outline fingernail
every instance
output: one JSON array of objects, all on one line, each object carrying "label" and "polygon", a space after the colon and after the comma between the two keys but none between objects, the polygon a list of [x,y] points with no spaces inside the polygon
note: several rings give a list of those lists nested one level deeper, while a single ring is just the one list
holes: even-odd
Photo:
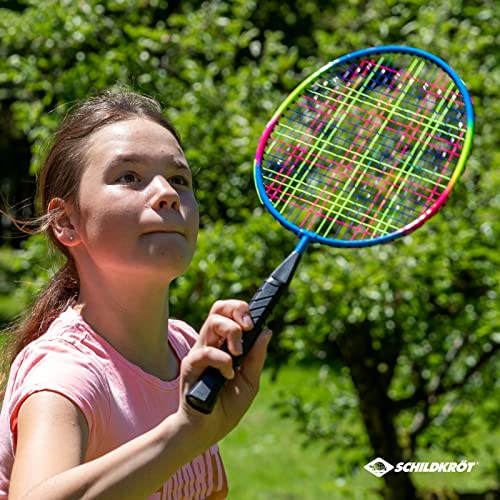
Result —
[{"label": "fingernail", "polygon": [[243,352],[243,340],[241,340],[236,346],[236,351],[238,351],[234,354],[238,356],[241,355]]},{"label": "fingernail", "polygon": [[251,328],[254,326],[253,321],[250,315],[245,315],[243,318],[243,322],[245,327],[250,329]]},{"label": "fingernail", "polygon": [[262,332],[264,333],[266,340],[266,344],[267,342],[268,344],[272,337],[272,331],[268,329],[267,329]]}]

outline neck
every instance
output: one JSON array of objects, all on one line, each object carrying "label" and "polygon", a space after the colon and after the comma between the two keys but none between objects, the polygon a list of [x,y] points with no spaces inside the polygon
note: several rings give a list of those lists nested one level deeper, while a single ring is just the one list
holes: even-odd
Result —
[{"label": "neck", "polygon": [[178,371],[178,362],[168,343],[167,333],[168,327],[168,316],[169,284],[145,283],[143,281],[123,278],[113,279],[94,276],[89,280],[82,279],[80,283],[80,295],[75,307],[89,325],[127,359],[147,372],[165,380],[169,380],[175,377]]}]

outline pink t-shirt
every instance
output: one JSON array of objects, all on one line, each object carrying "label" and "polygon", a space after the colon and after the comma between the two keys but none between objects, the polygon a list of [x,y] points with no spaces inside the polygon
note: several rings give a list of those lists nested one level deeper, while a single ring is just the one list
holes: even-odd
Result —
[{"label": "pink t-shirt", "polygon": [[[80,410],[86,419],[89,431],[89,437],[85,461],[93,460],[153,428],[166,417],[177,410],[179,398],[179,377],[169,381],[163,381],[147,373],[126,359],[92,329],[75,310],[69,308],[54,321],[46,333],[26,347],[18,356],[12,366],[0,417],[0,500],[7,499],[16,441],[17,419],[20,406],[33,393],[44,390],[60,393],[72,401]],[[175,473],[156,494],[147,498],[156,500],[173,499],[218,499],[227,497],[227,479],[217,445],[214,446]],[[196,332],[185,323],[177,320],[169,320],[168,337],[170,345],[180,360],[185,357],[196,338]]]}]

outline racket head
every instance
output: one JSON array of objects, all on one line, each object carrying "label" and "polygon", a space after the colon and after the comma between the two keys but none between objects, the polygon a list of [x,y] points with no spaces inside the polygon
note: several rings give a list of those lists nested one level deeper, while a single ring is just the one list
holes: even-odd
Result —
[{"label": "racket head", "polygon": [[341,247],[363,247],[391,241],[417,229],[442,207],[463,170],[471,148],[474,130],[474,116],[471,98],[464,84],[452,68],[441,59],[423,50],[404,46],[383,46],[356,51],[330,62],[306,78],[285,100],[268,123],[259,141],[254,164],[254,178],[260,199],[271,214],[286,228],[294,232],[303,240]]}]

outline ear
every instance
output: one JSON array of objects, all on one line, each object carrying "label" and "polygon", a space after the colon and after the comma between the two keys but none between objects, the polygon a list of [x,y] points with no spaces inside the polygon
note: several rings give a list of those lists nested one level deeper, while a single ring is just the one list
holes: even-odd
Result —
[{"label": "ear", "polygon": [[51,225],[54,235],[60,243],[68,247],[76,246],[82,241],[74,224],[74,208],[67,202],[60,198],[54,198],[49,202],[48,209],[48,213],[52,214],[53,218]]}]

